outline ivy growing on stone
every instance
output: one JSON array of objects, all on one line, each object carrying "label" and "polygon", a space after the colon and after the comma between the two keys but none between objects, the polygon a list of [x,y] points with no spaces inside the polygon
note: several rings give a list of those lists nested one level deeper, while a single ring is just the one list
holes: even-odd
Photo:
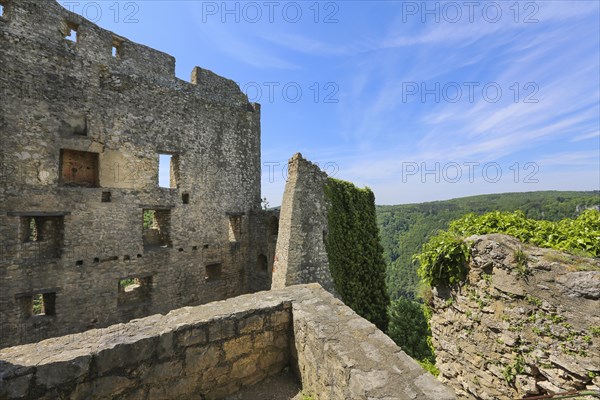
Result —
[{"label": "ivy growing on stone", "polygon": [[387,327],[387,308],[390,302],[385,283],[386,266],[376,220],[375,201],[373,192],[369,188],[362,189],[355,187],[352,183],[330,178],[325,186],[325,195],[331,205],[328,212],[328,221],[329,231],[324,239],[335,289],[345,303],[361,316],[372,322],[380,329],[385,331]]}]

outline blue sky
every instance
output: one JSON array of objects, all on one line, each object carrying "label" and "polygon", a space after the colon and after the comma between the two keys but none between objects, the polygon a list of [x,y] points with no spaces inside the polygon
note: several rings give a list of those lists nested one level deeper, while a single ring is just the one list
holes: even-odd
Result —
[{"label": "blue sky", "polygon": [[492,2],[328,1],[270,2],[144,1],[100,2],[64,0],[79,13],[121,35],[173,55],[177,60],[177,76],[188,81],[193,67],[200,66],[237,81],[252,100],[262,103],[262,130],[263,194],[273,207],[281,203],[287,159],[299,151],[335,176],[374,189],[377,204],[396,204],[446,199],[476,194],[536,190],[599,190],[600,178],[600,1],[504,1]]}]

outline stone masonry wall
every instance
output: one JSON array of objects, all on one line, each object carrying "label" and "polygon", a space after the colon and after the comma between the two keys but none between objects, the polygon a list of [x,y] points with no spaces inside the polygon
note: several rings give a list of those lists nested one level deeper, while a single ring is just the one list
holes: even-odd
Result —
[{"label": "stone masonry wall", "polygon": [[434,312],[430,322],[441,380],[454,388],[460,399],[500,399],[529,397],[578,390],[600,391],[600,266],[598,260],[574,256],[553,250],[528,246],[511,237],[503,235],[473,236],[467,240],[472,242],[472,256],[468,281],[463,285],[452,290],[437,288],[434,292]]},{"label": "stone masonry wall", "polygon": [[297,153],[288,162],[288,179],[286,183],[279,219],[279,229],[272,280],[272,288],[281,288],[291,285],[317,282],[330,292],[334,291],[333,281],[331,275],[324,240],[328,230],[327,217],[328,204],[325,198],[324,186],[327,182],[327,174],[321,170],[318,166],[303,158],[301,154]]},{"label": "stone masonry wall", "polygon": [[[0,348],[108,325],[185,306],[223,299],[270,286],[270,277],[254,279],[259,255],[269,258],[266,227],[260,212],[260,105],[250,103],[234,82],[198,67],[192,72],[191,83],[175,78],[175,60],[171,56],[125,39],[65,10],[55,0],[1,0],[5,10],[0,23]],[[119,302],[119,282],[124,279],[143,279],[148,296],[131,296],[145,301]],[[161,239],[156,246],[143,242],[143,210],[155,210],[162,224],[153,237]],[[170,188],[158,186],[159,154],[172,155]],[[36,314],[31,307],[42,295],[47,313]],[[77,32],[76,43],[66,38],[73,29]],[[230,235],[234,222],[236,235]]]},{"label": "stone masonry wall", "polygon": [[454,399],[454,394],[407,356],[384,334],[316,284],[312,284],[242,296],[205,305],[174,310],[166,315],[156,315],[109,327],[0,350],[0,398],[5,399],[154,399],[218,399],[280,371],[287,365],[298,371],[304,392],[316,399],[388,400],[423,399],[439,400]]}]

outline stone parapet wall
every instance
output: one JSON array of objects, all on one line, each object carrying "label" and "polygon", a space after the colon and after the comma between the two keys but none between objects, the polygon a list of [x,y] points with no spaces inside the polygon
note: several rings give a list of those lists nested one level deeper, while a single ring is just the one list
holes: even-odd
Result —
[{"label": "stone parapet wall", "polygon": [[404,353],[384,334],[315,283],[243,296],[199,306],[181,308],[164,315],[156,315],[105,328],[0,350],[0,399],[219,399],[279,372],[288,365],[297,371],[305,393],[310,394],[316,399],[388,400],[397,399],[455,399],[451,392]]}]

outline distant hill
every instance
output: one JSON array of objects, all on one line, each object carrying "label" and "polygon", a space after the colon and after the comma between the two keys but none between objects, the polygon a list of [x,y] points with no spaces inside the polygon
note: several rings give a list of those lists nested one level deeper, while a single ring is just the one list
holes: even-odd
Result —
[{"label": "distant hill", "polygon": [[416,273],[417,265],[413,264],[412,257],[426,240],[439,229],[446,229],[450,222],[470,212],[481,214],[491,211],[509,211],[522,210],[528,218],[554,220],[577,217],[585,208],[600,207],[600,191],[580,192],[568,191],[539,191],[535,192],[482,195],[442,201],[391,206],[377,206],[377,218],[387,263],[387,285],[392,300],[401,297],[414,298],[419,280]]}]

